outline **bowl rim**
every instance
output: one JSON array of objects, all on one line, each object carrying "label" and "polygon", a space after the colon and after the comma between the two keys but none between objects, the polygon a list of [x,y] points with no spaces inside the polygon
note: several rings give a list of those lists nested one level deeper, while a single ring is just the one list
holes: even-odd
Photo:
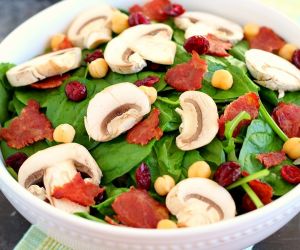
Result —
[{"label": "bowl rim", "polygon": [[[85,219],[62,211],[42,201],[28,192],[26,189],[19,185],[17,181],[10,175],[5,166],[0,149],[0,191],[4,190],[5,185],[14,195],[20,196],[30,204],[44,213],[59,220],[64,221],[72,225],[78,225],[83,228],[90,229],[94,231],[105,232],[106,234],[122,236],[126,237],[131,236],[146,238],[161,239],[167,237],[180,237],[210,233],[216,231],[228,230],[237,226],[262,217],[269,214],[289,203],[300,198],[300,183],[296,186],[288,193],[262,208],[238,216],[234,218],[201,227],[183,228],[175,230],[162,230],[144,229],[128,227],[122,227],[105,224]],[[64,0],[53,5],[39,12],[24,22],[11,32],[0,44],[0,48],[5,46],[6,41],[13,35],[21,30],[23,26],[30,22],[33,22],[36,17],[42,15],[46,12],[51,11],[61,5],[67,4],[74,0]],[[279,15],[290,22],[294,22],[280,12],[269,7],[262,3],[255,0],[247,0],[258,6],[263,7],[278,16]],[[299,202],[298,206],[300,211]]]}]

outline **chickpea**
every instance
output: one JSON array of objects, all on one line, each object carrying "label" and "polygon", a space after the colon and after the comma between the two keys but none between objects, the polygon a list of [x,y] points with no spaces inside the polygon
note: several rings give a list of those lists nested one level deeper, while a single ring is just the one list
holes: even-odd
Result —
[{"label": "chickpea", "polygon": [[152,104],[156,101],[157,97],[157,92],[155,88],[154,87],[140,86],[139,88],[147,95],[150,102]]},{"label": "chickpea", "polygon": [[244,26],[244,34],[245,38],[249,41],[251,40],[259,33],[260,27],[256,24],[249,23]]},{"label": "chickpea", "polygon": [[55,128],[53,135],[54,141],[64,143],[71,143],[73,140],[75,136],[75,130],[72,125],[66,124],[61,124]]},{"label": "chickpea", "polygon": [[226,70],[221,69],[214,72],[212,78],[211,83],[213,87],[218,88],[223,90],[227,90],[231,88],[233,84],[233,78],[230,72]]},{"label": "chickpea", "polygon": [[128,15],[125,14],[119,11],[115,11],[112,16],[112,31],[117,34],[119,34],[129,27],[128,19],[129,19]]},{"label": "chickpea", "polygon": [[173,229],[177,228],[177,227],[176,223],[171,220],[167,219],[162,219],[164,220],[160,220],[157,225],[157,229]]},{"label": "chickpea", "polygon": [[296,159],[300,158],[300,138],[298,137],[292,137],[294,138],[290,138],[284,143],[283,148],[282,150],[292,159]]},{"label": "chickpea", "polygon": [[205,178],[209,178],[211,174],[211,170],[209,165],[204,161],[197,161],[190,166],[188,170],[188,176],[189,178],[198,177]]},{"label": "chickpea", "polygon": [[90,74],[93,78],[101,78],[105,77],[107,73],[109,68],[108,69],[108,64],[106,62],[103,58],[99,58],[93,61],[88,65],[88,69]]},{"label": "chickpea", "polygon": [[279,50],[278,55],[285,59],[289,61],[292,61],[292,57],[294,53],[297,49],[297,47],[295,45],[287,43],[288,44],[286,44]]},{"label": "chickpea", "polygon": [[56,51],[59,50],[59,47],[61,43],[65,40],[66,36],[66,35],[60,33],[58,34],[57,34],[53,36],[52,37],[50,42],[50,46],[52,50],[52,51]]},{"label": "chickpea", "polygon": [[163,175],[163,176],[157,178],[154,184],[155,191],[160,195],[163,196],[167,195],[171,189],[175,186],[175,182],[173,178],[171,176],[167,175]]}]

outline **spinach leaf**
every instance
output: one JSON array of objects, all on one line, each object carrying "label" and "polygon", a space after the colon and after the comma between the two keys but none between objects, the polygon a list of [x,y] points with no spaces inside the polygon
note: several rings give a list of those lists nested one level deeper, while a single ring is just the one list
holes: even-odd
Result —
[{"label": "spinach leaf", "polygon": [[243,40],[243,41],[238,42],[229,52],[231,55],[240,60],[244,62],[245,60],[245,54],[248,49],[249,51],[249,44],[248,42]]},{"label": "spinach leaf", "polygon": [[[154,185],[155,180],[160,176],[160,172],[159,168],[158,161],[156,154],[154,150],[152,150],[150,154],[146,157],[144,161],[149,168],[150,172],[152,185],[153,183]],[[134,173],[135,175],[135,172]]]},{"label": "spinach leaf", "polygon": [[297,92],[286,92],[284,97],[280,99],[279,98],[279,102],[292,103],[300,106],[300,91],[295,91]]},{"label": "spinach leaf", "polygon": [[275,106],[277,106],[279,102],[282,102],[295,104],[300,106],[300,91],[290,92],[285,92],[285,96],[279,99],[278,98],[278,92],[262,87],[261,87],[259,92],[262,100],[263,100]]},{"label": "spinach leaf", "polygon": [[194,163],[198,161],[200,161],[204,160],[204,159],[197,150],[190,150],[192,151],[187,151],[184,156],[182,166],[182,174],[181,179],[184,179],[188,177],[188,170],[190,166]]},{"label": "spinach leaf", "polygon": [[75,213],[74,214],[74,215],[79,216],[79,217],[93,221],[102,223],[107,224],[104,220],[101,219],[89,214],[90,213],[82,212],[77,212]]},{"label": "spinach leaf", "polygon": [[188,53],[186,51],[183,46],[179,45],[177,45],[176,53],[174,61],[174,64],[171,66],[173,67],[178,64],[184,63],[189,61],[191,59],[191,55]]}]

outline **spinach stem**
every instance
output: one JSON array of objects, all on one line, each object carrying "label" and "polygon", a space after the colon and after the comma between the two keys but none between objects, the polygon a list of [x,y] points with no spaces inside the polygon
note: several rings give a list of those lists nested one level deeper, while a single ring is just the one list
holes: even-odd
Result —
[{"label": "spinach stem", "polygon": [[226,138],[228,139],[232,138],[233,133],[234,131],[241,121],[246,120],[250,120],[251,118],[250,114],[245,111],[243,111],[239,113],[234,119],[230,121],[225,124],[225,133],[224,133]]},{"label": "spinach stem", "polygon": [[270,173],[271,172],[267,169],[265,169],[260,171],[245,177],[240,179],[227,187],[227,190],[230,190],[237,187],[247,183],[253,180],[261,178],[269,175]]},{"label": "spinach stem", "polygon": [[177,101],[172,101],[169,99],[165,97],[161,97],[159,96],[158,95],[157,100],[159,100],[163,102],[171,105],[178,106],[180,105],[180,101],[179,100]]},{"label": "spinach stem", "polygon": [[264,205],[256,194],[251,188],[248,184],[244,183],[245,184],[242,184],[243,189],[244,189],[257,208],[260,208],[264,206]]},{"label": "spinach stem", "polygon": [[7,167],[7,170],[13,178],[17,181],[18,181],[18,176],[14,169],[10,167]]},{"label": "spinach stem", "polygon": [[273,130],[284,142],[288,140],[288,138],[284,132],[283,132],[270,115],[266,109],[261,101],[260,102],[260,107],[259,109],[260,113],[262,116],[270,126]]},{"label": "spinach stem", "polygon": [[86,67],[84,77],[84,79],[86,79],[89,71],[88,67],[89,63]]}]

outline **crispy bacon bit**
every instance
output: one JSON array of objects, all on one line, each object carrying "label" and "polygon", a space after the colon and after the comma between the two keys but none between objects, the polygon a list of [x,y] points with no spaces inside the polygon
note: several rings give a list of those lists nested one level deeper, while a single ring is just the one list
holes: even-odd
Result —
[{"label": "crispy bacon bit", "polygon": [[285,153],[281,151],[282,152],[278,152],[262,153],[257,155],[256,158],[257,159],[267,168],[269,168],[278,165],[283,161],[286,159]]},{"label": "crispy bacon bit", "polygon": [[279,103],[279,104],[274,110],[272,114],[272,116],[275,121],[278,125],[289,138],[296,137],[300,137],[300,106],[293,104]]},{"label": "crispy bacon bit", "polygon": [[139,87],[140,86],[154,87],[152,86],[160,81],[160,78],[156,76],[149,76],[143,79],[139,80],[138,79],[135,83],[135,85]]},{"label": "crispy bacon bit", "polygon": [[259,102],[259,98],[257,94],[255,93],[247,93],[231,103],[226,107],[224,114],[220,117],[219,122],[219,135],[222,139],[224,136],[225,126],[226,122],[233,120],[240,112],[245,111],[250,114],[251,118],[251,120],[245,120],[241,121],[235,130],[233,134],[235,138],[239,133],[242,127],[249,125],[252,122],[250,121],[254,119],[258,116]]},{"label": "crispy bacon bit", "polygon": [[82,179],[81,174],[78,172],[71,181],[71,182],[65,184],[61,187],[55,187],[51,197],[53,197],[57,199],[67,199],[73,202],[83,206],[91,206],[95,204],[95,202],[94,198],[98,196],[101,192],[104,192],[104,189],[92,183],[86,182]]},{"label": "crispy bacon bit", "polygon": [[116,218],[123,224],[127,226],[138,228],[156,228],[158,222],[163,219],[168,219],[169,216],[166,207],[161,204],[157,201],[152,198],[145,190],[131,188],[129,192],[123,193],[116,198],[112,205],[112,207],[116,214]]},{"label": "crispy bacon bit", "polygon": [[65,80],[71,76],[68,74],[62,74],[64,75],[59,75],[47,78],[38,82],[32,84],[29,86],[35,89],[49,89],[56,88],[62,85],[64,80]]},{"label": "crispy bacon bit", "polygon": [[159,140],[163,134],[163,131],[158,127],[159,125],[159,117],[160,113],[159,109],[156,108],[155,107],[147,118],[140,122],[131,129],[129,131],[126,138],[127,142],[132,144],[136,144],[145,145],[151,140],[156,137],[156,140]]},{"label": "crispy bacon bit", "polygon": [[[258,180],[254,180],[250,182],[249,183],[249,184],[252,189],[260,199],[264,205],[268,204],[272,202],[273,190],[273,188],[269,185]],[[242,206],[244,210],[248,212],[256,209],[256,207],[255,205],[247,194],[245,194],[244,198],[243,196]]]},{"label": "crispy bacon bit", "polygon": [[53,141],[53,128],[50,122],[44,114],[40,112],[40,106],[38,102],[34,100],[29,100],[26,107],[22,111],[19,117],[14,118],[9,124],[8,128],[2,128],[0,131],[0,138],[6,141],[8,146],[12,148],[19,149],[39,141],[46,139]]},{"label": "crispy bacon bit", "polygon": [[285,41],[276,34],[272,29],[265,27],[261,27],[257,36],[253,38],[250,42],[250,47],[253,48],[264,50],[268,52],[273,52],[277,51],[284,46],[285,42]]},{"label": "crispy bacon bit", "polygon": [[183,91],[181,92],[192,90],[197,90],[201,88],[202,86],[202,80],[204,75],[207,70],[207,65],[206,61],[200,58],[198,54],[194,51],[192,53],[192,58],[189,62],[176,65],[176,66],[168,70],[165,77],[165,81],[172,87],[178,91]]},{"label": "crispy bacon bit", "polygon": [[104,219],[107,223],[115,226],[123,226],[117,222],[112,218],[108,216],[105,216]]},{"label": "crispy bacon bit", "polygon": [[66,37],[65,37],[61,43],[59,43],[57,49],[55,49],[55,51],[62,50],[74,47],[71,41]]},{"label": "crispy bacon bit", "polygon": [[208,34],[206,38],[208,39],[209,43],[209,49],[207,53],[209,55],[211,55],[221,57],[225,57],[231,55],[225,50],[228,50],[232,48],[232,44],[229,42],[223,41],[211,34]]}]

